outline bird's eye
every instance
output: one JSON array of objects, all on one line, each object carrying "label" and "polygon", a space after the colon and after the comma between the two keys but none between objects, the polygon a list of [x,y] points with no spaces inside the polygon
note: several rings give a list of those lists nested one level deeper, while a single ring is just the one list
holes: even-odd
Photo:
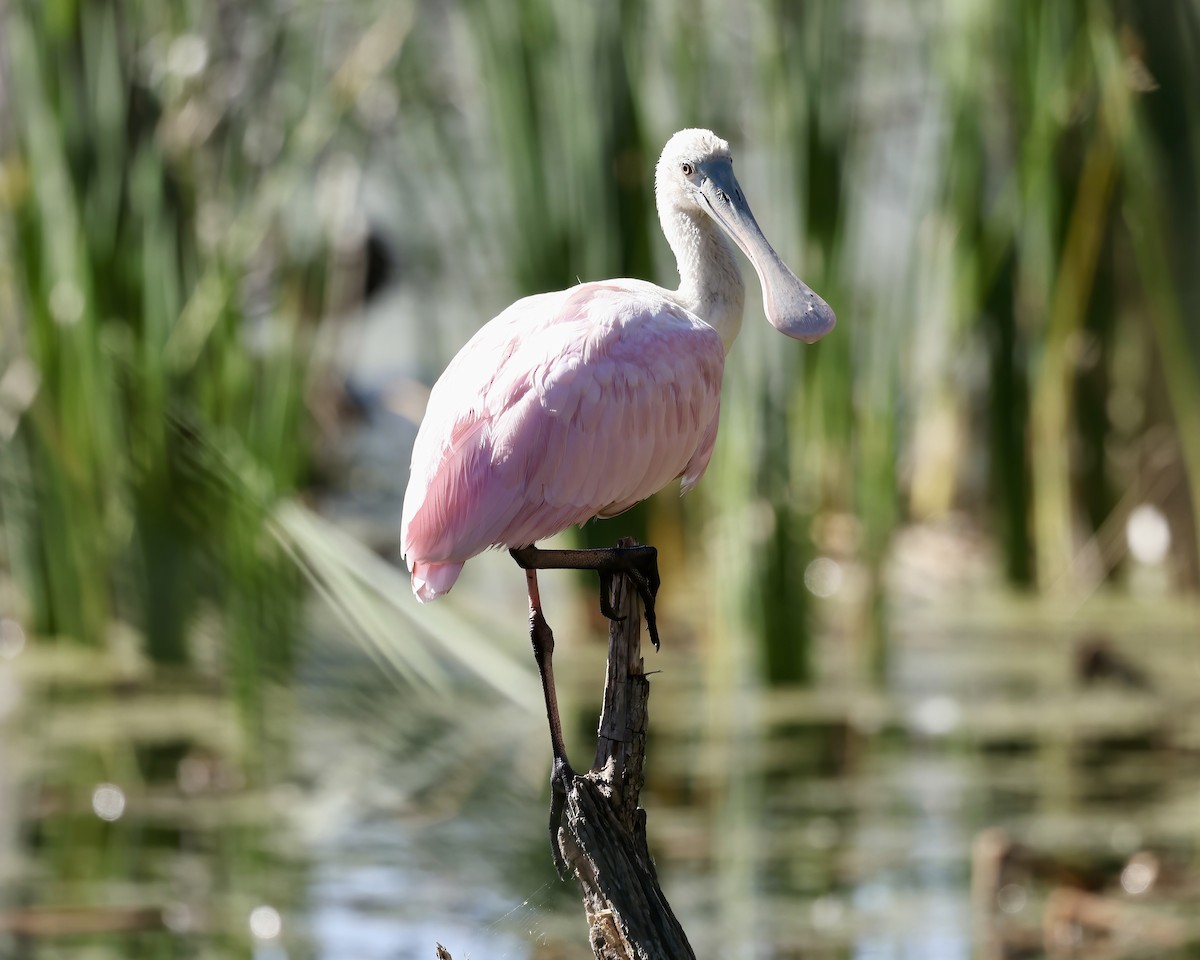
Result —
[{"label": "bird's eye", "polygon": [[694,167],[692,163],[685,161],[681,165],[681,172],[686,177],[691,177],[694,172]]}]

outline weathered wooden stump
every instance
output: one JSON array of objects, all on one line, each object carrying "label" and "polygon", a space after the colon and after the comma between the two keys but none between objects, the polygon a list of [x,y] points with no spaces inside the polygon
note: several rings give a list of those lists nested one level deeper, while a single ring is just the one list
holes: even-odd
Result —
[{"label": "weathered wooden stump", "polygon": [[[554,771],[551,823],[558,825],[556,841],[566,868],[581,883],[591,946],[597,960],[686,960],[695,956],[657,881],[655,867],[647,847],[645,811],[637,805],[644,778],[649,689],[640,649],[643,615],[642,604],[636,588],[627,576],[615,576],[610,601],[619,618],[610,624],[607,669],[595,760],[590,772],[581,775],[564,766]],[[448,951],[438,943],[437,960],[452,960]],[[619,547],[639,546],[636,540],[627,537],[618,543]]]},{"label": "weathered wooden stump", "polygon": [[[607,670],[595,761],[589,773],[565,776],[565,816],[558,836],[566,862],[581,884],[593,953],[600,960],[678,960],[695,956],[661,889],[647,844],[646,813],[637,805],[644,778],[649,688],[641,655],[642,611],[637,591],[624,575],[614,580],[612,602],[622,619],[610,624]],[[619,546],[635,546],[637,541],[626,539]]]},{"label": "weathered wooden stump", "polygon": [[[645,778],[647,713],[651,686],[642,663],[642,602],[628,576],[614,577],[611,602],[619,617],[608,626],[608,662],[594,764],[586,775],[559,768],[554,775],[551,823],[558,822],[557,842],[567,869],[581,883],[592,951],[599,960],[685,960],[696,956],[662,892],[646,842],[646,812],[636,804]],[[438,943],[437,960],[451,960],[450,951]],[[637,541],[628,537],[617,544],[621,547],[637,547]]]}]

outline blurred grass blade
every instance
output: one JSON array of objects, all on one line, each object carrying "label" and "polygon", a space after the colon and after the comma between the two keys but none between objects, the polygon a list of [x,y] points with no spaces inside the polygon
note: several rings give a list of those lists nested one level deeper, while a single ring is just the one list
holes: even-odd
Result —
[{"label": "blurred grass blade", "polygon": [[[285,501],[274,510],[274,522],[280,542],[288,549],[363,645],[407,683],[420,682],[445,692],[450,683],[449,664],[468,672],[510,700],[534,708],[540,702],[530,663],[510,656],[496,638],[485,635],[445,602],[420,607],[419,614],[409,596],[411,592],[406,575],[380,558],[329,521],[295,501]],[[396,617],[411,629],[402,635],[397,631]],[[427,646],[418,642],[417,636],[425,637]]]}]

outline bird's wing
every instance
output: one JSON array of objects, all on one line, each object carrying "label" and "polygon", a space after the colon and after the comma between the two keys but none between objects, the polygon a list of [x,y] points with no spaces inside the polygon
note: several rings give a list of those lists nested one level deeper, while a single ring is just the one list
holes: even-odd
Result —
[{"label": "bird's wing", "polygon": [[426,560],[462,560],[490,546],[529,544],[599,514],[617,513],[681,476],[689,489],[704,471],[715,439],[724,351],[716,331],[659,295],[609,284],[585,284],[567,291],[520,301],[486,327],[460,352],[436,385],[414,451],[413,474],[405,501],[404,552]]}]

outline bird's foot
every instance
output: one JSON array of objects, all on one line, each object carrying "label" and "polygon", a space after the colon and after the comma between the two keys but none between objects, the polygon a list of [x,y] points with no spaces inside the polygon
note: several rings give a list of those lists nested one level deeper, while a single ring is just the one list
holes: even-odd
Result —
[{"label": "bird's foot", "polygon": [[549,824],[552,857],[559,879],[566,882],[571,876],[562,848],[560,833],[567,795],[571,782],[574,778],[575,774],[565,758],[555,758],[551,778],[551,802]]},{"label": "bird's foot", "polygon": [[660,647],[660,640],[657,628],[655,601],[661,583],[657,562],[657,548],[650,546],[618,547],[613,549],[614,561],[611,567],[600,572],[601,613],[610,620],[619,622],[624,619],[614,608],[611,601],[613,576],[617,573],[624,573],[633,584],[643,604],[648,633],[656,652]]},{"label": "bird's foot", "polygon": [[574,569],[596,571],[600,577],[600,611],[610,620],[619,621],[621,617],[612,605],[611,596],[612,577],[618,574],[625,574],[635,586],[643,603],[648,631],[651,641],[657,651],[660,646],[655,610],[655,598],[660,585],[656,547],[640,545],[593,549],[544,550],[534,546],[511,548],[509,552],[518,565],[527,570]]},{"label": "bird's foot", "polygon": [[607,619],[614,622],[621,622],[626,618],[619,614],[612,601],[613,580],[614,574],[609,571],[600,570],[598,574],[599,582],[599,606],[601,614]]}]

